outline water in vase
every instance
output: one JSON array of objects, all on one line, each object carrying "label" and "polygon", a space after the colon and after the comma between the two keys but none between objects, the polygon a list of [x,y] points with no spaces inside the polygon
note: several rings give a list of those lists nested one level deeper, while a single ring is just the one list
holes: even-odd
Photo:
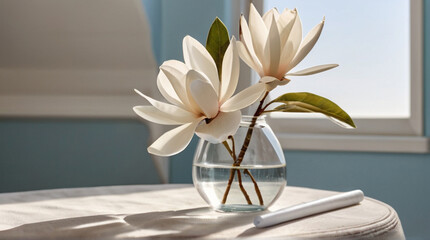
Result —
[{"label": "water in vase", "polygon": [[[197,164],[193,164],[193,169],[194,183],[201,196],[216,210],[227,212],[232,211],[253,211],[264,210],[274,202],[278,198],[286,184],[285,169],[285,164],[281,165],[255,165],[249,166],[245,165],[237,167],[229,165]],[[232,171],[235,171],[233,181],[224,204],[222,203],[228,184],[229,179]],[[263,200],[263,205],[261,205],[252,177],[257,184]],[[249,196],[250,204],[245,197],[243,190]],[[239,184],[239,177],[241,177],[243,189]],[[250,171],[249,175],[246,170]],[[237,172],[240,171],[240,176]]]}]

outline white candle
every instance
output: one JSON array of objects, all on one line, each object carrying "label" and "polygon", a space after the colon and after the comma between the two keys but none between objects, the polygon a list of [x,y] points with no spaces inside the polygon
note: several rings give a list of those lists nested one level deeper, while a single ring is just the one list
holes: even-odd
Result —
[{"label": "white candle", "polygon": [[262,228],[271,226],[292,220],[337,209],[357,204],[363,200],[364,196],[363,192],[360,190],[356,190],[347,192],[321,199],[306,203],[293,206],[255,217],[254,221],[254,225],[258,228]]}]

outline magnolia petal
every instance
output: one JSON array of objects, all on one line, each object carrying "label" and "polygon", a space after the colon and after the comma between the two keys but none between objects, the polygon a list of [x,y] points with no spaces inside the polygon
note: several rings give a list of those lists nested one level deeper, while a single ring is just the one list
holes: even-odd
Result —
[{"label": "magnolia petal", "polygon": [[270,29],[272,18],[274,17],[277,22],[280,16],[278,10],[276,8],[272,8],[264,14],[262,18],[265,24],[267,29]]},{"label": "magnolia petal", "polygon": [[223,71],[222,72],[220,88],[219,101],[221,104],[231,97],[234,93],[236,89],[239,77],[240,65],[239,58],[236,44],[236,40],[233,36],[227,49],[225,53],[224,58],[222,62],[222,67]]},{"label": "magnolia petal", "polygon": [[137,106],[133,107],[134,112],[141,117],[147,120],[158,124],[171,125],[175,125],[187,123],[193,121],[194,119],[193,115],[191,113],[187,116],[181,116],[173,115],[169,113],[163,112],[159,110],[153,106]]},{"label": "magnolia petal", "polygon": [[217,93],[219,89],[219,80],[217,68],[215,63],[212,57],[203,45],[195,39],[190,36],[186,36],[183,40],[183,48],[185,64],[190,68],[201,72],[201,73],[206,75],[211,82]]},{"label": "magnolia petal", "polygon": [[264,48],[268,33],[268,30],[263,21],[260,15],[252,3],[251,3],[250,7],[249,20],[249,27],[252,38],[255,53],[259,60],[262,62],[264,61]]},{"label": "magnolia petal", "polygon": [[291,41],[291,42],[293,45],[293,55],[296,55],[302,40],[302,24],[299,15],[297,11],[297,17],[296,15],[295,20],[290,33],[288,36],[288,37],[287,41]]},{"label": "magnolia petal", "polygon": [[245,45],[241,42],[237,42],[238,51],[241,58],[249,67],[253,69],[261,76],[265,75],[264,74],[261,64],[260,65],[259,60],[255,61],[254,61]]},{"label": "magnolia petal", "polygon": [[157,86],[160,92],[165,99],[169,101],[169,102],[182,107],[184,106],[182,102],[176,93],[176,92],[166,75],[161,71],[160,71],[157,77]]},{"label": "magnolia petal", "polygon": [[322,22],[318,24],[307,34],[305,38],[301,44],[299,49],[297,53],[292,61],[289,68],[293,68],[305,58],[315,45],[321,34],[324,24],[324,19]]},{"label": "magnolia petal", "polygon": [[176,60],[168,60],[164,62],[163,63],[161,66],[162,67],[166,66],[175,69],[178,73],[182,73],[184,75],[188,72],[189,68],[186,65],[186,64],[180,61]]},{"label": "magnolia petal", "polygon": [[249,63],[248,65],[256,71],[260,71],[262,65],[255,53],[251,35],[248,25],[243,15],[241,15],[240,19],[240,23],[239,28],[240,26],[239,32],[241,41],[243,42],[244,46],[248,53],[250,57],[248,58],[250,59],[254,62],[254,66],[259,68],[259,69],[252,67]]},{"label": "magnolia petal", "polygon": [[266,40],[264,51],[264,58],[263,66],[265,75],[279,77],[277,75],[278,71],[280,58],[281,50],[279,34],[276,21],[274,16],[272,14],[272,19],[269,31],[269,33]]},{"label": "magnolia petal", "polygon": [[324,65],[320,65],[308,68],[292,73],[289,73],[285,76],[301,76],[310,75],[318,73],[329,70],[338,66],[340,65],[336,64],[326,64]]},{"label": "magnolia petal", "polygon": [[134,91],[146,99],[152,105],[159,110],[163,112],[168,113],[171,115],[177,116],[180,118],[184,117],[188,117],[190,114],[190,112],[183,109],[177,106],[170,104],[158,101],[147,96],[142,93],[136,89]]},{"label": "magnolia petal", "polygon": [[269,76],[265,76],[259,80],[260,83],[264,83],[267,91],[269,92],[275,88],[280,85],[284,85],[288,83],[291,80],[286,79],[280,80],[274,77]]},{"label": "magnolia petal", "polygon": [[281,46],[285,46],[293,26],[296,20],[297,15],[297,10],[295,9],[293,10],[285,9],[281,15],[278,21],[278,27],[280,34]]},{"label": "magnolia petal", "polygon": [[261,83],[257,83],[243,90],[231,98],[226,101],[220,108],[220,111],[225,112],[232,112],[249,106],[259,99],[263,94],[266,91],[265,84]]},{"label": "magnolia petal", "polygon": [[195,101],[199,106],[202,111],[207,118],[211,118],[215,117],[218,113],[218,96],[213,87],[210,83],[200,79],[197,79],[190,82],[190,92]]},{"label": "magnolia petal", "polygon": [[184,63],[177,60],[169,60],[164,62],[163,63],[160,67],[160,68],[164,73],[168,72],[168,76],[167,74],[168,80],[173,83],[171,83],[174,89],[177,91],[180,89],[181,91],[185,91],[185,83],[183,80],[183,76],[185,76],[189,69]]},{"label": "magnolia petal", "polygon": [[276,77],[268,76],[264,76],[266,77],[262,77],[259,81],[259,82],[264,83],[269,83],[277,80],[279,81]]},{"label": "magnolia petal", "polygon": [[287,42],[283,48],[281,53],[280,62],[278,70],[278,76],[283,76],[286,72],[292,68],[288,67],[290,66],[290,63],[294,56],[293,51],[294,46],[293,45],[292,41],[287,41]]},{"label": "magnolia petal", "polygon": [[[175,93],[175,94],[185,106],[189,105],[186,89],[186,85],[185,76],[186,72],[184,73],[176,68],[168,65],[162,65],[160,68],[160,73],[161,71],[165,75],[173,89]],[[162,85],[163,88],[166,85]],[[159,89],[161,93],[161,89],[159,88]]]},{"label": "magnolia petal", "polygon": [[203,139],[213,143],[219,143],[225,141],[230,135],[234,135],[239,127],[241,119],[241,112],[238,110],[233,112],[220,112],[217,117],[211,120],[208,124],[203,121],[196,129],[196,135]]},{"label": "magnolia petal", "polygon": [[152,145],[148,147],[148,152],[155,155],[162,156],[170,156],[178,153],[184,150],[191,140],[194,134],[194,132],[198,124],[202,119],[196,119],[195,121],[182,125],[169,131],[165,133],[155,141]]},{"label": "magnolia petal", "polygon": [[188,102],[187,102],[185,86],[185,81],[183,81],[185,75],[189,68],[183,63],[179,61],[175,60],[169,60],[162,63],[160,67],[159,79],[157,77],[157,86],[162,95],[170,102],[183,108],[187,109]]},{"label": "magnolia petal", "polygon": [[[201,99],[203,96],[197,92],[199,91],[198,86],[194,86],[192,91],[192,89],[191,84],[195,81],[201,81],[207,84],[208,85],[205,85],[207,91],[209,91],[212,95],[209,99],[212,105],[213,104],[214,104],[212,99],[216,98],[216,105],[218,106],[218,98],[217,94],[213,88],[212,84],[211,84],[210,80],[208,80],[206,76],[197,71],[193,70],[189,70],[186,76],[185,82],[186,82],[187,87],[186,87],[189,105],[193,110],[193,112],[197,114],[198,115],[206,114],[202,109],[200,104],[206,104],[207,100],[205,98]],[[207,111],[209,115],[212,115],[210,108],[209,108],[205,110]],[[209,85],[212,90],[208,90],[207,88]],[[216,97],[213,96],[215,93]],[[192,92],[195,91],[195,93]]]},{"label": "magnolia petal", "polygon": [[266,90],[267,91],[269,92],[276,88],[276,87],[285,85],[289,83],[291,81],[288,79],[282,79],[284,80],[275,79],[274,81],[268,82],[265,84]]}]

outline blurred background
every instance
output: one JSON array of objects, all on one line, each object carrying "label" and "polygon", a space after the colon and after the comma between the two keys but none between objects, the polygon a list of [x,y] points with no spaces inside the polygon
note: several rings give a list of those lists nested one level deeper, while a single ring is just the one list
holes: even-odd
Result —
[{"label": "blurred background", "polygon": [[[204,44],[209,27],[214,18],[219,16],[236,37],[238,14],[247,3],[233,3],[227,0],[154,0],[132,1],[83,1],[79,4],[61,0],[55,11],[50,5],[56,1],[24,1],[0,0],[0,192],[10,192],[43,189],[111,185],[173,183],[191,183],[191,168],[193,155],[198,139],[194,138],[186,150],[157,167],[146,148],[155,135],[160,135],[160,129],[156,130],[133,114],[131,106],[148,104],[132,92],[135,87],[157,97],[155,84],[158,67],[164,60],[175,59],[182,60],[182,38],[189,34]],[[340,191],[362,189],[366,195],[388,203],[398,211],[407,239],[427,239],[430,234],[430,154],[424,150],[418,153],[404,151],[333,151],[285,149],[288,185]],[[424,23],[423,32],[424,45],[422,113],[423,137],[430,137],[430,62],[430,14],[430,0],[423,0]],[[364,16],[366,11],[356,9]],[[333,52],[330,59],[337,59]],[[160,171],[168,175],[160,177]],[[304,24],[308,19],[302,15]],[[312,18],[311,25],[317,24]],[[324,55],[319,63],[326,60]]]}]

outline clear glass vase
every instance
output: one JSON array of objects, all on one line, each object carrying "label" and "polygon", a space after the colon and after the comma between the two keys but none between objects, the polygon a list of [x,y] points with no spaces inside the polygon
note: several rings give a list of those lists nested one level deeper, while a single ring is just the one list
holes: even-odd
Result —
[{"label": "clear glass vase", "polygon": [[[251,127],[254,118],[249,116],[243,116],[239,129],[233,138],[228,139],[225,143],[214,144],[201,139],[195,153],[193,165],[193,179],[194,185],[204,200],[215,210],[225,212],[242,212],[261,211],[273,204],[280,195],[285,187],[286,183],[286,165],[284,155],[279,142],[268,124],[262,116],[255,120],[255,125]],[[244,155],[241,151],[247,137],[251,137],[249,143]],[[235,154],[230,154],[234,150]]]}]

